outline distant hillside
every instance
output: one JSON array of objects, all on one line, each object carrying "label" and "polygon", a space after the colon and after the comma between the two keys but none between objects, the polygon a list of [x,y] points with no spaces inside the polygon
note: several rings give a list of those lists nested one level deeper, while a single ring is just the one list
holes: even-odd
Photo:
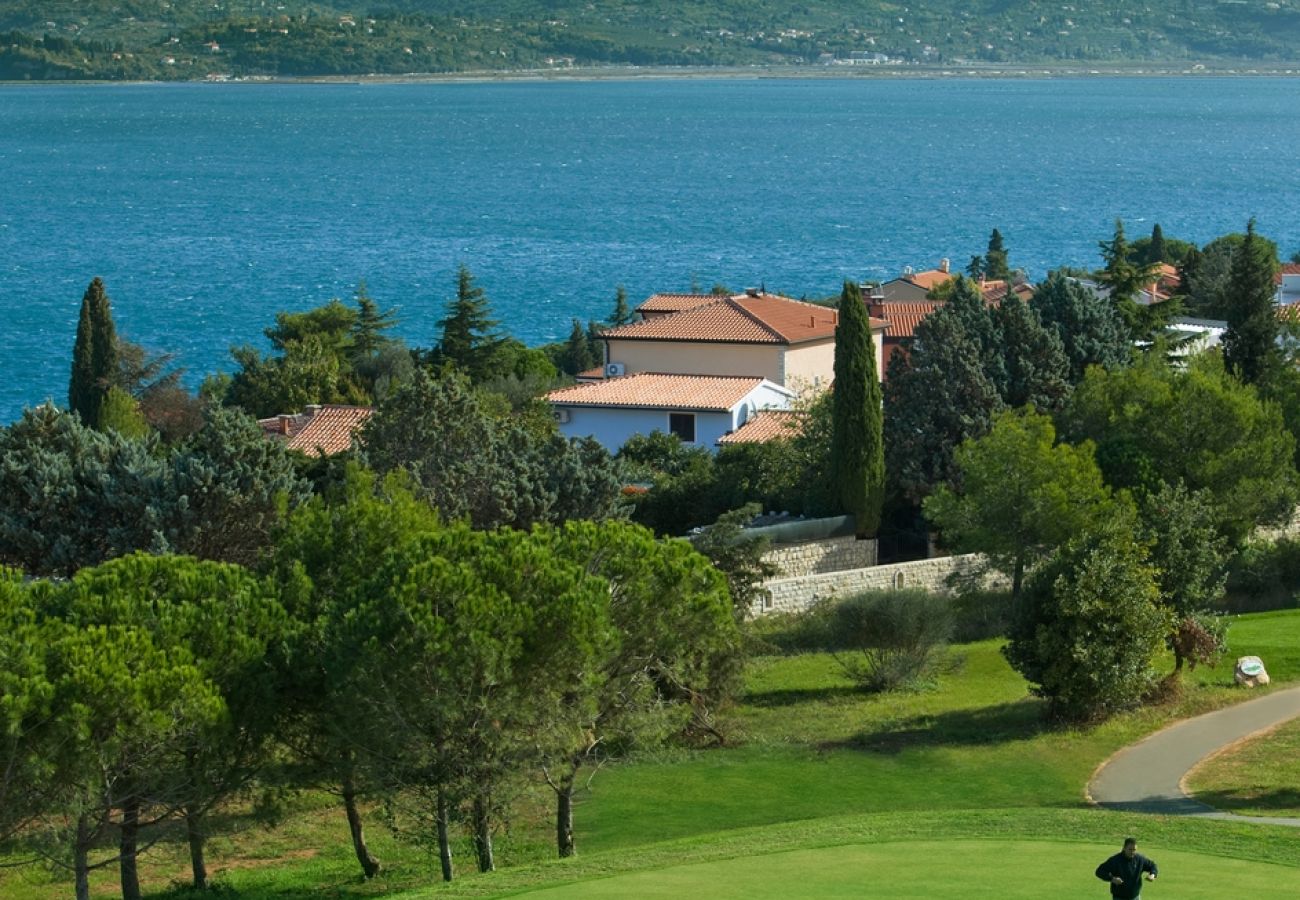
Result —
[{"label": "distant hillside", "polygon": [[1300,0],[1185,0],[1037,2],[1033,0],[855,0],[810,0],[794,4],[765,0],[401,0],[301,2],[297,0],[0,0],[0,79],[132,78],[197,79],[209,76],[398,74],[612,65],[659,66],[818,65],[877,66],[1000,64],[1249,63],[1283,65],[1300,60]]}]

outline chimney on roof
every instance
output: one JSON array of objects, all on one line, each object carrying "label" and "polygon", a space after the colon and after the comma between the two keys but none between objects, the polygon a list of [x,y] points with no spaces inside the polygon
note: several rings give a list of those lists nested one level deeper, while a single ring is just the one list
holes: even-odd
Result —
[{"label": "chimney on roof", "polygon": [[939,270],[944,273],[949,273],[950,269],[950,262],[949,258],[942,258],[939,263]]},{"label": "chimney on roof", "polygon": [[760,289],[755,287],[748,287],[744,289],[745,294],[750,297],[757,297],[760,293]]},{"label": "chimney on roof", "polygon": [[309,418],[313,417],[323,408],[318,404],[309,404],[304,407],[305,415]]},{"label": "chimney on roof", "polygon": [[288,435],[290,432],[291,424],[294,417],[288,414],[279,414],[277,417],[277,425],[278,433],[282,435]]},{"label": "chimney on roof", "polygon": [[810,327],[816,327],[816,318],[815,314],[810,315]]}]

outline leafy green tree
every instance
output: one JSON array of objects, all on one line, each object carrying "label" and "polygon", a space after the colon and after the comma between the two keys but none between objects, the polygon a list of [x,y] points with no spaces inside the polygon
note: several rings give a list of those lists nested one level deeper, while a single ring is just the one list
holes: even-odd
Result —
[{"label": "leafy green tree", "polygon": [[498,322],[491,317],[489,301],[483,289],[477,286],[468,268],[462,264],[458,269],[457,294],[450,304],[445,318],[440,320],[441,336],[436,357],[440,363],[453,365],[461,370],[476,384],[492,374],[494,358],[503,339],[495,333]]},{"label": "leafy green tree", "polygon": [[354,383],[351,366],[345,355],[346,347],[331,346],[331,336],[326,334],[309,334],[300,339],[294,338],[284,341],[281,356],[265,356],[254,348],[246,346],[232,348],[231,354],[240,367],[233,375],[223,401],[240,407],[255,417],[265,417],[300,410],[309,404],[335,403],[365,405],[369,399],[361,388]]},{"label": "leafy green tree", "polygon": [[52,784],[47,765],[51,751],[42,740],[46,737],[44,725],[50,721],[53,687],[47,677],[45,651],[47,636],[37,618],[30,591],[17,571],[0,568],[0,840],[5,840],[24,829],[46,809]]},{"label": "leafy green tree", "polygon": [[359,800],[375,792],[383,779],[367,771],[364,760],[383,755],[366,744],[367,732],[356,728],[362,706],[356,671],[363,657],[344,628],[349,616],[379,598],[389,585],[376,574],[387,555],[421,535],[437,531],[441,526],[437,512],[410,493],[404,476],[397,472],[380,481],[353,463],[346,470],[342,482],[293,511],[278,534],[264,568],[277,581],[290,587],[283,599],[295,626],[290,646],[290,664],[284,676],[289,691],[281,737],[296,759],[302,780],[325,787],[339,797],[347,820],[353,850],[366,879],[380,872],[380,863],[366,842]]},{"label": "leafy green tree", "polygon": [[129,394],[121,388],[114,385],[108,389],[100,406],[95,428],[103,432],[113,431],[126,438],[140,440],[150,433],[150,427],[141,410],[139,403]]},{"label": "leafy green tree", "polygon": [[1034,693],[1047,699],[1050,717],[1085,723],[1140,704],[1153,683],[1152,661],[1168,632],[1168,617],[1161,609],[1155,575],[1135,534],[1131,509],[1075,537],[1057,557],[1046,564],[1031,577],[1028,601],[1022,604],[1004,652],[1013,667],[1030,682]]},{"label": "leafy green tree", "polygon": [[1155,490],[1159,484],[1183,482],[1190,491],[1207,490],[1213,499],[1217,530],[1235,544],[1259,524],[1285,520],[1296,503],[1295,439],[1286,431],[1279,408],[1260,399],[1256,391],[1228,375],[1217,355],[1203,355],[1190,361],[1185,370],[1176,370],[1150,355],[1129,368],[1107,372],[1098,368],[1090,369],[1061,416],[1061,433],[1069,441],[1093,440],[1097,447],[1097,460],[1110,486],[1131,489],[1140,497]]},{"label": "leafy green tree", "polygon": [[945,545],[958,552],[983,552],[993,567],[1011,577],[1013,605],[1018,604],[1026,571],[1113,513],[1114,502],[1093,457],[1093,447],[1087,442],[1077,447],[1058,443],[1050,417],[1023,410],[1000,412],[987,436],[965,440],[954,454],[960,490],[942,484],[923,502],[925,513],[942,533]]},{"label": "leafy green tree", "polygon": [[[182,786],[161,781],[171,759],[226,713],[219,692],[207,681],[184,648],[160,648],[144,630],[121,624],[84,626],[51,618],[48,622],[45,670],[53,689],[51,718],[46,727],[51,752],[46,761],[55,790],[51,793],[35,847],[63,848],[49,855],[49,861],[73,873],[77,900],[89,900],[89,872],[116,863],[122,870],[122,895],[133,900],[141,895],[134,863],[140,811],[139,792],[143,784],[167,797],[175,796]],[[98,861],[90,858],[113,830],[119,831],[119,847]],[[70,585],[49,585],[46,594],[54,594],[77,589]]]},{"label": "leafy green tree", "polygon": [[1245,237],[1233,256],[1229,286],[1224,296],[1227,328],[1222,340],[1224,360],[1229,371],[1248,384],[1256,384],[1264,378],[1266,371],[1278,362],[1277,342],[1279,327],[1275,309],[1276,288],[1274,282],[1277,269],[1275,254],[1255,233],[1255,223],[1253,217],[1248,224]]},{"label": "leafy green tree", "polygon": [[618,285],[616,289],[615,305],[608,323],[614,327],[630,324],[635,319],[635,314],[629,306],[626,291],[623,285]]},{"label": "leafy green tree", "polygon": [[986,251],[983,259],[982,274],[985,279],[992,280],[1009,280],[1012,274],[1009,266],[1008,255],[1004,245],[1003,237],[998,229],[994,228],[991,233]]},{"label": "leafy green tree", "polygon": [[612,628],[590,688],[594,703],[562,707],[563,714],[575,716],[564,731],[576,740],[556,745],[543,761],[545,778],[556,794],[556,830],[558,855],[565,858],[575,853],[573,803],[579,771],[631,750],[653,746],[685,728],[693,713],[692,697],[709,695],[716,687],[710,680],[718,668],[711,661],[740,643],[728,592],[717,570],[682,540],[657,541],[647,529],[621,522],[572,522],[546,533],[555,543],[555,554],[606,582],[605,599]]},{"label": "leafy green tree", "polygon": [[101,433],[81,423],[77,416],[46,406],[26,410],[21,419],[0,430],[0,562],[21,568],[30,575],[72,575],[77,569],[140,549],[168,550],[166,506],[169,494],[167,463],[156,454],[152,442],[130,440],[115,432]]},{"label": "leafy green tree", "polygon": [[100,408],[109,389],[114,383],[118,365],[118,343],[110,303],[102,280],[97,277],[92,280],[83,297],[76,338],[74,344],[72,370],[69,388],[69,408],[81,416],[82,420],[92,426],[98,422]]},{"label": "leafy green tree", "polygon": [[870,323],[857,283],[846,281],[842,292],[835,335],[835,385],[832,410],[833,422],[830,460],[832,481],[838,489],[841,508],[854,516],[856,533],[860,538],[874,535],[879,526],[884,492],[884,459],[882,429],[882,398]]},{"label": "leafy green tree", "polygon": [[1069,383],[1073,385],[1081,381],[1088,366],[1099,365],[1108,370],[1128,365],[1133,353],[1126,326],[1112,306],[1079,283],[1060,272],[1052,272],[1045,281],[1037,286],[1029,306],[1038,313],[1041,323],[1056,334],[1069,363]]},{"label": "leafy green tree", "polygon": [[1173,484],[1163,484],[1144,498],[1140,508],[1139,538],[1150,548],[1150,560],[1155,569],[1161,604],[1171,613],[1172,629],[1165,641],[1175,655],[1175,676],[1180,674],[1187,661],[1193,666],[1205,659],[1196,652],[1200,645],[1179,639],[1186,635],[1206,633],[1212,636],[1223,632],[1222,627],[1216,627],[1213,611],[1223,598],[1226,580],[1228,553],[1227,542],[1218,531],[1213,500],[1207,491],[1191,492],[1180,482]]},{"label": "leafy green tree", "polygon": [[311,488],[297,473],[289,451],[279,442],[267,440],[257,423],[239,410],[216,407],[205,410],[203,427],[172,453],[170,461],[169,501],[164,517],[168,528],[168,544],[177,551],[201,558],[252,565],[270,544],[271,536],[285,513],[307,500]]},{"label": "leafy green tree", "polygon": [[451,875],[447,824],[451,808],[463,798],[468,804],[479,871],[493,870],[492,823],[501,805],[509,776],[539,764],[549,749],[572,747],[576,721],[591,720],[594,696],[591,685],[609,640],[609,584],[554,553],[548,540],[516,530],[474,531],[462,524],[417,539],[391,554],[386,569],[392,581],[355,616],[354,640],[371,651],[361,658],[359,696],[368,711],[366,718],[383,744],[388,773],[422,806],[417,811],[437,835],[446,879]]},{"label": "leafy green tree", "polygon": [[570,441],[559,434],[549,417],[518,417],[505,410],[495,414],[464,376],[449,370],[436,379],[423,371],[381,404],[360,434],[364,457],[377,472],[384,473],[401,468],[409,472],[419,493],[448,519],[468,518],[476,528],[490,528],[504,524],[525,528],[539,522],[578,518],[601,518],[611,512],[621,486],[618,470],[611,458],[589,439]]},{"label": "leafy green tree", "polygon": [[128,785],[118,785],[124,807],[132,814],[123,820],[121,846],[124,883],[136,885],[128,894],[138,896],[138,877],[135,872],[139,830],[179,812],[186,821],[195,887],[204,888],[207,883],[204,849],[207,815],[216,804],[247,789],[265,761],[281,704],[274,668],[268,656],[285,638],[287,621],[272,585],[233,565],[197,561],[187,557],[135,554],[78,572],[68,590],[51,592],[46,613],[80,629],[123,627],[141,631],[160,652],[185,655],[220,698],[223,714],[191,726],[168,747],[169,753],[155,756],[153,770],[135,773]]}]

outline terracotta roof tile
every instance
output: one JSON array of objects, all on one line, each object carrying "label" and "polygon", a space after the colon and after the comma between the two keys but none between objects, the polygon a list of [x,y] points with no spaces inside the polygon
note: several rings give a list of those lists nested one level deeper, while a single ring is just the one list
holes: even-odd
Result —
[{"label": "terracotta roof tile", "polygon": [[1283,275],[1300,275],[1300,264],[1294,263],[1284,263],[1279,266],[1277,274],[1275,276],[1274,283],[1279,285],[1281,284]]},{"label": "terracotta roof tile", "polygon": [[546,399],[553,404],[562,406],[617,407],[652,409],[674,409],[708,411],[729,411],[764,380],[757,376],[710,376],[649,373],[637,373],[558,389],[547,394]]},{"label": "terracotta roof tile", "polygon": [[589,381],[603,379],[605,376],[603,364],[578,373],[573,377],[580,381]]},{"label": "terracotta roof tile", "polygon": [[763,443],[776,439],[793,437],[801,431],[805,416],[803,412],[787,410],[763,410],[750,417],[741,427],[717,440],[718,445]]},{"label": "terracotta roof tile", "polygon": [[716,302],[720,299],[719,295],[696,293],[657,293],[652,295],[636,307],[636,311],[640,313],[667,313],[683,311]]},{"label": "terracotta roof tile", "polygon": [[957,273],[940,269],[934,269],[903,275],[904,279],[928,290],[932,290],[936,287],[946,283],[954,278]]},{"label": "terracotta roof tile", "polygon": [[308,407],[303,413],[277,416],[258,420],[268,438],[285,441],[287,447],[314,456],[329,456],[351,449],[354,432],[369,419],[373,412],[371,407],[335,405],[322,405],[318,407]]},{"label": "terracotta roof tile", "polygon": [[[605,331],[602,335],[608,339],[697,341],[702,342],[793,344],[833,337],[837,321],[837,313],[834,309],[770,294],[745,295],[717,299],[704,305]],[[884,327],[883,322],[873,320],[872,327],[878,330]]]},{"label": "terracotta roof tile", "polygon": [[885,302],[874,307],[888,323],[884,333],[887,338],[912,338],[920,322],[931,313],[943,305],[941,301],[917,301],[915,302]]}]

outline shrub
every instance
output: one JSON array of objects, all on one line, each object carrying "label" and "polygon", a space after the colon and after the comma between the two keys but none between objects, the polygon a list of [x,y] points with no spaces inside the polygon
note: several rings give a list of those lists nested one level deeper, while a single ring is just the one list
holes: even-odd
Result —
[{"label": "shrub", "polygon": [[823,644],[832,654],[848,676],[866,690],[875,692],[922,685],[932,674],[953,631],[954,619],[951,602],[945,597],[913,589],[864,593],[833,602],[817,615],[823,629]]}]

